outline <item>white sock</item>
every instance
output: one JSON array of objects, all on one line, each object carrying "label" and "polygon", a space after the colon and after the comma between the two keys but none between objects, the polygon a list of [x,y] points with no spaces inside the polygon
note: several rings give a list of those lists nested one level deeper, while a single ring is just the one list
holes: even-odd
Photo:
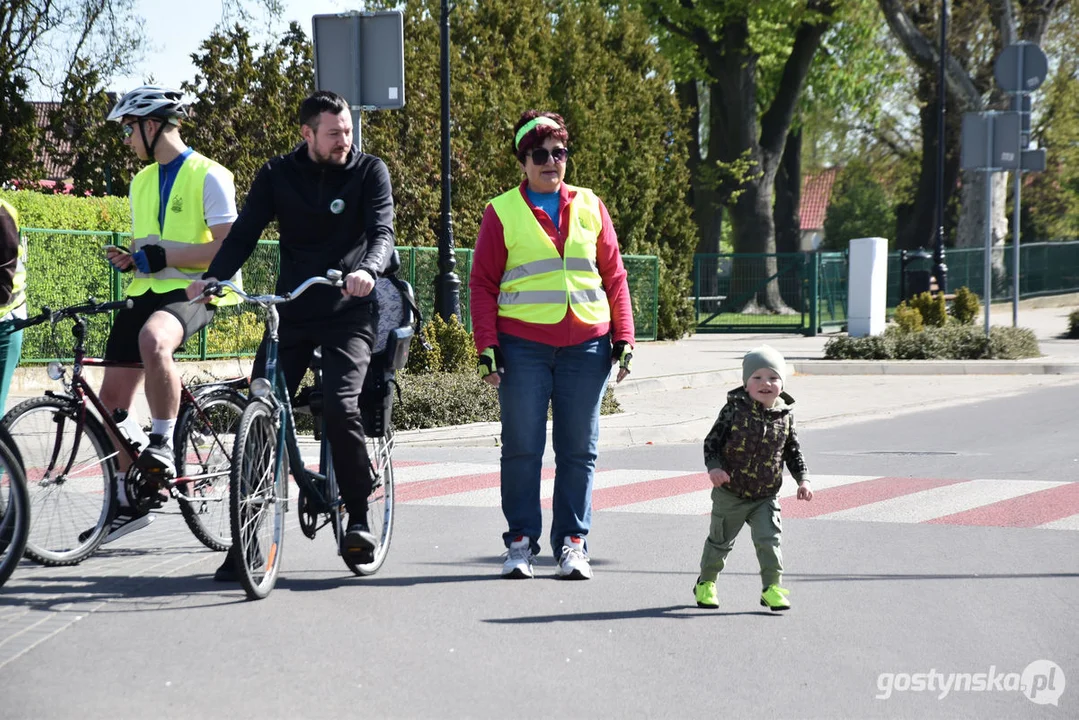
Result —
[{"label": "white sock", "polygon": [[164,419],[153,418],[150,433],[164,436],[166,445],[171,447],[173,443],[173,436],[177,420],[176,418]]}]

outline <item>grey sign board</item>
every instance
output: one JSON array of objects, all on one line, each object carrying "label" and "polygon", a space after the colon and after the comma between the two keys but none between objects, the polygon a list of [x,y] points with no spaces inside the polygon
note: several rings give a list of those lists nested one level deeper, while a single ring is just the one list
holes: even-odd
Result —
[{"label": "grey sign board", "polygon": [[1020,158],[1019,134],[1020,117],[1018,112],[984,112],[982,113],[965,113],[963,117],[961,140],[961,165],[962,169],[985,170],[1005,170],[1019,168]]},{"label": "grey sign board", "polygon": [[1046,55],[1038,45],[1030,42],[1021,42],[1007,46],[1000,54],[995,62],[994,73],[998,86],[1005,92],[1015,92],[1028,93],[1037,90],[1045,80],[1048,70],[1048,63]]},{"label": "grey sign board", "polygon": [[1037,148],[1035,149],[1024,149],[1021,153],[1021,169],[1025,172],[1044,172],[1046,168],[1046,148]]},{"label": "grey sign board", "polygon": [[313,16],[312,21],[316,86],[320,89],[330,90],[344,96],[355,109],[399,109],[405,104],[403,41],[403,14],[399,11],[372,12],[360,12]]}]

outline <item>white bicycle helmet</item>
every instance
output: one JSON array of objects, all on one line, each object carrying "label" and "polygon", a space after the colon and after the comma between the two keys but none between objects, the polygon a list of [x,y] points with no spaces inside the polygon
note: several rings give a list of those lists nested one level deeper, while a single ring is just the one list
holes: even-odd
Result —
[{"label": "white bicycle helmet", "polygon": [[187,117],[187,111],[183,93],[177,90],[154,85],[144,85],[126,93],[117,103],[108,116],[107,120],[120,122],[125,116],[144,117],[149,117],[169,120]]}]

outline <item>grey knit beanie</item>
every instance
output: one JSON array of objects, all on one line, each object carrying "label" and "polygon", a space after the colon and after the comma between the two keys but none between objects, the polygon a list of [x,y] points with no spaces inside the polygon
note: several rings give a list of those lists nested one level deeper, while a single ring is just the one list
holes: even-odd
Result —
[{"label": "grey knit beanie", "polygon": [[744,356],[742,365],[743,373],[743,386],[747,383],[753,373],[762,368],[768,368],[776,371],[785,386],[786,382],[787,366],[782,354],[770,346],[762,345],[750,351]]}]

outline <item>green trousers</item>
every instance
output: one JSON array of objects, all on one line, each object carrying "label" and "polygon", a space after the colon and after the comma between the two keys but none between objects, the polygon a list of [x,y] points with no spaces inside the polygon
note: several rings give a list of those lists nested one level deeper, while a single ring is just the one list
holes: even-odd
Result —
[{"label": "green trousers", "polygon": [[722,488],[713,488],[711,496],[713,504],[709,535],[705,542],[700,565],[700,581],[714,581],[725,566],[725,560],[734,546],[736,537],[744,525],[749,525],[759,564],[763,588],[780,583],[783,570],[780,546],[781,526],[780,506],[777,497],[758,499],[743,499]]}]

